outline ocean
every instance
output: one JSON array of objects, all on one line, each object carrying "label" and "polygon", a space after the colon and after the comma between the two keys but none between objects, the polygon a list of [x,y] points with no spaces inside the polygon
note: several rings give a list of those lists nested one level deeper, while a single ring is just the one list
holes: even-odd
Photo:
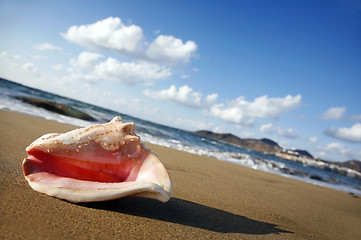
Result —
[{"label": "ocean", "polygon": [[[351,169],[343,168],[331,163],[325,163],[311,160],[304,158],[300,158],[296,161],[287,160],[270,155],[238,147],[222,142],[196,135],[190,132],[140,119],[129,115],[89,104],[79,101],[15,83],[0,78],[0,109],[18,112],[40,117],[51,120],[83,127],[99,123],[104,123],[109,121],[115,116],[121,116],[124,122],[134,122],[136,127],[136,134],[144,141],[195,154],[207,156],[220,160],[283,176],[330,188],[331,188],[361,196],[361,174]],[[53,102],[60,103],[84,112],[93,117],[95,121],[87,121],[66,116],[30,105],[14,97],[30,97],[47,100]]]}]

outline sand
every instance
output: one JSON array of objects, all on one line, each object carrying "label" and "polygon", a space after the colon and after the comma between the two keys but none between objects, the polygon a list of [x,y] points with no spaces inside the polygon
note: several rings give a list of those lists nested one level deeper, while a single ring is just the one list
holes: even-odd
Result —
[{"label": "sand", "polygon": [[358,239],[361,235],[361,198],[347,193],[255,170],[210,158],[196,155],[146,143],[147,147],[157,154],[167,167],[173,181],[174,191],[173,197],[168,203],[162,203],[156,200],[131,197],[105,202],[77,204],[71,203],[47,196],[31,189],[23,177],[21,164],[26,154],[25,149],[31,142],[45,133],[56,132],[65,132],[76,127],[39,118],[0,110],[0,239]]}]

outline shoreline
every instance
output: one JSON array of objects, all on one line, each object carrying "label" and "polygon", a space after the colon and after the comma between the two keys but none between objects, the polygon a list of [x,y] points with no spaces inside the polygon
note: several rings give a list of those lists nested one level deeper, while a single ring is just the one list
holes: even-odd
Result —
[{"label": "shoreline", "polygon": [[1,204],[0,235],[1,239],[50,239],[72,239],[95,238],[99,239],[128,238],[137,239],[146,238],[155,239],[188,238],[205,239],[237,239],[241,238],[254,239],[357,239],[361,234],[361,198],[344,192],[319,186],[290,178],[245,167],[235,164],[148,143],[144,143],[165,163],[173,181],[174,193],[172,200],[164,204],[155,200],[130,197],[106,202],[74,204],[44,195],[32,190],[23,177],[21,163],[26,154],[25,149],[31,142],[45,133],[56,132],[66,132],[77,127],[15,112],[0,110],[0,131],[2,137],[0,143],[0,183],[0,200]]},{"label": "shoreline", "polygon": [[[324,187],[335,190],[340,191],[361,197],[361,190],[347,185],[341,185],[330,182],[317,175],[314,175],[319,179],[312,179],[310,175],[305,174],[301,175],[297,174],[289,174],[285,173],[280,170],[268,169],[270,168],[255,167],[251,165],[243,164],[239,162],[230,160],[226,160],[222,158],[216,156],[204,155],[183,149],[175,148],[177,147],[166,146],[172,149],[180,151],[194,154],[202,156],[206,156],[221,161],[249,168],[264,172],[274,174],[283,177],[287,178],[292,179],[306,183]],[[99,124],[97,123],[91,123],[89,122],[85,125],[70,125],[67,121],[61,120],[55,120],[52,118],[43,118],[39,116],[22,112],[20,111],[16,111],[8,109],[0,109],[0,111],[12,112],[42,119],[49,121],[53,121],[62,124],[72,126],[75,128],[80,128],[86,126],[90,124]],[[267,162],[266,158],[260,158],[256,161]],[[223,141],[219,141],[231,145],[238,147],[237,145]],[[164,146],[164,145],[157,143],[152,143],[148,142],[149,144],[159,145],[160,146]],[[258,152],[266,155],[267,153]],[[356,170],[349,169],[348,170],[354,171]],[[76,122],[80,119],[75,119]],[[361,173],[356,172],[357,175]],[[294,162],[299,162],[297,161],[291,161]],[[142,142],[146,142],[146,140]],[[253,150],[247,149],[253,151]]]}]

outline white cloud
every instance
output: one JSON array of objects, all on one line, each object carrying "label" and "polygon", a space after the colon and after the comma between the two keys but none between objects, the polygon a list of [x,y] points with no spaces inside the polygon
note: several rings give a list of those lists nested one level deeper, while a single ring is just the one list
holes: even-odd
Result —
[{"label": "white cloud", "polygon": [[131,113],[135,116],[137,116],[148,119],[156,114],[157,110],[156,108],[151,108],[142,102],[142,100],[138,98],[134,95],[125,93],[121,94],[114,89],[108,89],[104,88],[99,85],[95,86],[87,82],[81,81],[74,81],[74,78],[70,81],[57,81],[60,79],[52,79],[55,81],[51,81],[51,86],[44,88],[48,91],[56,92],[61,95],[77,99],[86,102],[124,113]]},{"label": "white cloud", "polygon": [[147,89],[143,91],[144,95],[155,99],[162,100],[168,100],[188,107],[197,108],[203,108],[207,107],[216,101],[218,94],[213,94],[207,95],[204,99],[201,93],[195,91],[187,85],[181,86],[178,90],[176,86],[173,85],[168,89],[157,91],[151,91]]},{"label": "white cloud", "polygon": [[49,56],[41,55],[32,55],[31,57],[37,60],[46,60],[48,57]]},{"label": "white cloud", "polygon": [[62,71],[64,69],[64,65],[62,64],[55,64],[57,65],[53,65],[52,68],[54,70],[58,71]]},{"label": "white cloud", "polygon": [[330,119],[338,120],[342,119],[342,118],[346,112],[346,108],[344,107],[331,107],[333,108],[329,108],[327,111],[323,113],[322,118],[326,120],[332,120]]},{"label": "white cloud", "polygon": [[36,75],[39,74],[39,70],[37,69],[33,63],[28,62],[24,64],[23,63],[22,67],[24,70],[32,73]]},{"label": "white cloud", "polygon": [[102,57],[102,55],[97,53],[87,52],[82,52],[78,55],[77,59],[71,59],[70,61],[70,65],[75,68],[79,68],[82,69],[92,67],[96,64],[98,59]]},{"label": "white cloud", "polygon": [[[68,75],[64,76],[62,80],[66,82],[82,81],[90,83],[93,83],[99,81],[99,76],[94,73],[93,74],[95,65],[98,63],[98,59],[102,57],[102,55],[97,53],[89,52],[81,52],[74,60],[74,58],[69,61],[70,68],[68,66],[67,71]],[[55,70],[61,70],[65,67],[60,64],[51,67]]]},{"label": "white cloud", "polygon": [[200,120],[184,118],[179,117],[175,119],[174,119],[171,117],[170,116],[169,122],[171,122],[173,126],[192,131],[208,129],[214,128],[213,127],[216,125],[210,122],[205,122]]},{"label": "white cloud", "polygon": [[357,150],[356,151],[345,147],[343,144],[334,142],[323,146],[322,145],[317,147],[317,149],[316,156],[323,159],[335,161],[340,161],[356,159],[357,160],[361,159],[361,151]]},{"label": "white cloud", "polygon": [[45,43],[37,44],[33,47],[36,49],[40,51],[56,50],[61,50],[61,48],[54,45],[50,44],[46,42]]},{"label": "white cloud", "polygon": [[[90,52],[81,52],[78,57],[70,60],[69,63],[70,67],[67,68],[68,75],[63,77],[63,81],[84,81],[90,83],[105,80],[122,83],[129,85],[139,84],[140,83],[148,85],[152,84],[156,80],[168,78],[172,73],[170,69],[160,65],[147,62],[121,62],[114,58],[110,57],[103,61],[98,61],[102,56],[101,54]],[[53,69],[59,69],[63,66],[53,66]]]},{"label": "white cloud", "polygon": [[274,127],[272,123],[267,123],[269,124],[265,124],[261,125],[259,129],[261,133],[271,134],[271,135],[275,133],[279,136],[281,137],[288,138],[297,138],[299,135],[293,131],[295,130],[291,129],[293,128],[283,129],[279,127]]},{"label": "white cloud", "polygon": [[311,143],[316,143],[318,141],[318,137],[310,137],[309,140]]},{"label": "white cloud", "polygon": [[94,83],[99,81],[99,77],[93,74],[87,73],[85,73],[73,71],[70,70],[68,74],[62,78],[63,81],[68,83],[71,82],[78,82],[80,81],[88,83]]},{"label": "white cloud", "polygon": [[256,134],[255,132],[249,131],[242,131],[244,132],[240,132],[239,136],[242,138],[253,138]]},{"label": "white cloud", "polygon": [[21,56],[19,55],[14,55],[7,53],[9,52],[4,51],[2,52],[1,52],[0,56],[0,60],[4,61],[9,60],[17,60],[21,58]]},{"label": "white cloud", "polygon": [[343,144],[334,142],[335,143],[331,143],[324,146],[320,146],[319,148],[325,151],[330,152],[342,154],[345,154],[346,152],[346,150]]},{"label": "white cloud", "polygon": [[125,83],[123,84],[133,85],[138,83],[151,84],[156,80],[164,79],[170,76],[172,73],[170,69],[160,65],[151,63],[143,62],[138,63],[132,62],[120,62],[113,58],[109,57],[106,61],[100,63],[95,66],[93,73],[101,79],[106,79],[111,81]]},{"label": "white cloud", "polygon": [[76,26],[71,26],[62,36],[69,41],[93,49],[110,49],[125,52],[131,53],[137,51],[140,46],[143,35],[142,29],[139,26],[133,25],[128,26],[124,25],[120,18],[109,17],[109,18],[102,20],[96,22],[92,24]]},{"label": "white cloud", "polygon": [[351,121],[361,121],[361,115],[354,115],[349,118]]},{"label": "white cloud", "polygon": [[289,129],[279,129],[277,130],[277,134],[282,137],[293,139],[298,137],[300,136],[296,133],[294,131],[292,128],[287,128]]},{"label": "white cloud", "polygon": [[226,121],[244,125],[249,125],[253,123],[255,118],[260,118],[277,119],[281,113],[295,108],[300,106],[301,100],[301,95],[293,96],[289,95],[283,98],[269,98],[265,95],[257,98],[252,102],[247,102],[243,96],[236,98],[238,99],[233,100],[226,104],[216,104],[212,106],[209,110],[208,114],[215,117],[222,119]]},{"label": "white cloud", "polygon": [[275,130],[272,123],[267,123],[269,124],[265,124],[261,125],[259,131],[260,129],[260,132],[269,134],[273,134],[275,131]]},{"label": "white cloud", "polygon": [[158,61],[167,63],[172,62],[183,62],[187,63],[194,55],[197,50],[197,44],[193,41],[188,41],[185,43],[180,39],[170,36],[160,35],[151,43],[147,51],[147,55],[150,59]]},{"label": "white cloud", "polygon": [[55,82],[57,80],[43,75],[37,66],[32,62],[23,62],[21,57],[16,57],[19,55],[14,55],[4,52],[0,54],[0,76],[3,78],[26,85],[30,86],[44,90],[55,92],[59,89]]},{"label": "white cloud", "polygon": [[183,42],[183,40],[170,35],[160,35],[150,43],[145,42],[142,28],[133,24],[134,25],[126,25],[118,18],[110,17],[88,25],[72,26],[66,32],[61,34],[63,37],[69,41],[91,49],[101,49],[114,50],[120,53],[134,58],[140,60],[166,64],[184,63],[188,63],[192,57],[196,56],[197,45],[194,41],[190,41]]},{"label": "white cloud", "polygon": [[182,79],[186,79],[190,78],[190,75],[188,74],[183,74],[182,77]]},{"label": "white cloud", "polygon": [[[100,87],[96,87],[88,82],[98,81],[98,76],[92,74],[88,71],[74,71],[70,73],[62,78],[57,77],[51,78],[42,75],[42,73],[33,62],[21,63],[10,54],[5,52],[0,54],[0,76],[10,80],[35,87],[43,90],[57,93],[63,96],[71,97],[76,99],[120,111],[120,109],[124,112],[131,112],[136,115],[143,116],[150,113],[154,113],[154,108],[150,109],[139,101],[140,100],[132,97],[135,95],[128,96],[124,95],[120,96],[115,90],[111,92]],[[62,65],[56,64],[57,68],[61,68]]]},{"label": "white cloud", "polygon": [[342,128],[336,129],[333,127],[330,128],[325,131],[325,134],[332,137],[343,140],[351,142],[360,142],[361,144],[361,123],[357,123],[352,126],[353,127],[347,128]]}]

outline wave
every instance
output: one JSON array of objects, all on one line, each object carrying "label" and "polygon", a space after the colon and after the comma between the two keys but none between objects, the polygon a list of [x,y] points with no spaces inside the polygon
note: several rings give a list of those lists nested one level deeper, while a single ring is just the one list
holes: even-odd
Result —
[{"label": "wave", "polygon": [[0,109],[5,109],[40,117],[50,120],[82,127],[88,126],[95,123],[67,116],[45,110],[23,102],[12,97],[13,96],[35,97],[60,103],[75,108],[88,114],[96,119],[96,123],[102,123],[107,122],[115,116],[121,116],[124,122],[134,122],[136,127],[136,133],[140,136],[143,141],[191,153],[199,155],[206,156],[259,170],[276,174],[300,180],[319,185],[361,195],[361,174],[350,169],[338,167],[334,165],[300,158],[296,161],[292,161],[279,158],[273,155],[269,155],[241,148],[211,139],[205,138],[186,131],[154,123],[117,112],[42,91],[6,81],[5,82],[0,79]]}]

